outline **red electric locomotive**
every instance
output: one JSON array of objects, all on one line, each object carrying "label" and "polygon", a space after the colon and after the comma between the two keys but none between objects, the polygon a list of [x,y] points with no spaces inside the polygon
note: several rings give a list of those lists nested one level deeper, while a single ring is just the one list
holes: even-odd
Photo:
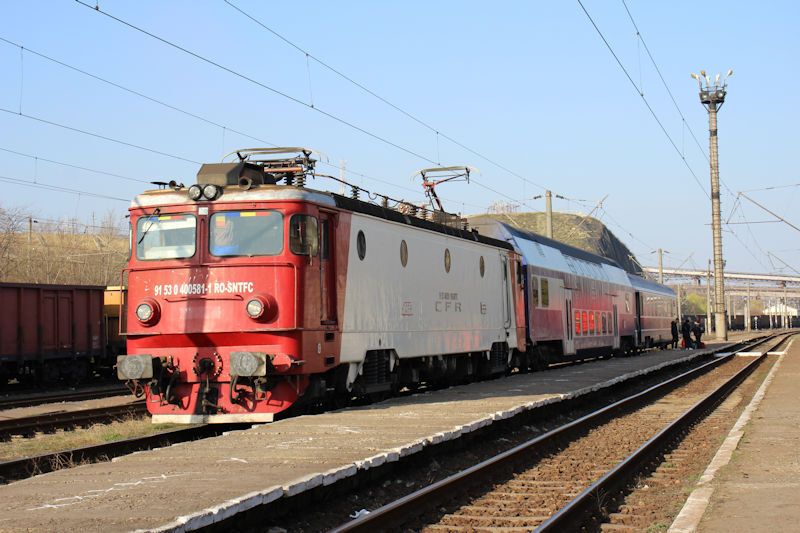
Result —
[{"label": "red electric locomotive", "polygon": [[[139,194],[130,207],[132,255],[125,273],[128,285],[126,327],[128,355],[118,358],[118,376],[145,398],[154,422],[264,422],[298,402],[301,397],[307,400],[378,393],[425,380],[505,373],[514,354],[525,351],[523,294],[519,258],[510,244],[462,229],[461,223],[446,225],[354,199],[304,188],[314,164],[309,151],[294,148],[241,150],[238,162],[202,165],[196,184],[187,188],[172,182],[166,188]],[[288,150],[300,155],[273,159]]]}]

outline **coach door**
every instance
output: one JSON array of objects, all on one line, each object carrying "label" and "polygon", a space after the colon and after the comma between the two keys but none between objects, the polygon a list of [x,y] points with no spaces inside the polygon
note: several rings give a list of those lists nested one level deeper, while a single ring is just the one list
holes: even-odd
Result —
[{"label": "coach door", "polygon": [[507,256],[503,255],[501,257],[501,267],[503,272],[502,281],[503,279],[502,288],[504,301],[503,310],[503,317],[504,323],[503,327],[507,329],[511,327],[512,322],[511,317],[511,296],[509,284],[509,265]]},{"label": "coach door", "polygon": [[333,214],[321,212],[320,217],[320,301],[320,311],[321,325],[333,325],[337,323],[336,314],[336,285],[334,244],[335,240],[333,236],[335,218]]},{"label": "coach door", "polygon": [[564,322],[565,326],[564,339],[564,345],[563,350],[565,355],[575,354],[574,337],[573,310],[572,297],[572,289],[564,289],[565,299],[565,304],[564,308],[565,318]]},{"label": "coach door", "polygon": [[[620,339],[618,325],[618,304],[613,302],[612,309],[612,322],[613,344],[613,349],[620,349]],[[616,302],[616,298],[613,299]]]}]

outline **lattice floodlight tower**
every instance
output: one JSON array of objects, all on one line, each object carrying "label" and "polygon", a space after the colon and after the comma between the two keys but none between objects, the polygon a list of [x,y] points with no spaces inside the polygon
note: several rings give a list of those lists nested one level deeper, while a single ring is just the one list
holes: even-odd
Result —
[{"label": "lattice floodlight tower", "polygon": [[725,308],[724,285],[724,265],[722,249],[720,193],[719,180],[717,122],[717,113],[725,100],[727,89],[727,79],[734,74],[731,68],[721,81],[718,73],[713,82],[703,69],[698,75],[692,72],[691,76],[698,82],[700,101],[708,112],[710,137],[709,146],[712,211],[712,229],[715,291],[714,312],[714,322],[717,339],[727,340],[727,326]]}]

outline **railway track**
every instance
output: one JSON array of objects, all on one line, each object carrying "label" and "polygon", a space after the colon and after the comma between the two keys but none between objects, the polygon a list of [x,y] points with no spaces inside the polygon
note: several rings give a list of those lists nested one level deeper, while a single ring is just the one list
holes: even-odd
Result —
[{"label": "railway track", "polygon": [[78,427],[119,419],[128,416],[139,416],[147,412],[145,401],[138,401],[128,404],[73,411],[61,411],[25,417],[0,420],[0,439],[7,439],[14,435],[32,436],[39,432],[52,432],[59,429]]},{"label": "railway track", "polygon": [[172,444],[216,436],[230,430],[233,426],[221,425],[204,425],[176,429],[149,435],[116,441],[33,456],[8,461],[0,462],[0,484],[49,472],[63,468],[67,468],[91,462],[102,461],[137,451],[167,446]]},{"label": "railway track", "polygon": [[759,358],[737,358],[727,355],[562,426],[340,526],[333,531],[372,531],[401,527],[427,531],[473,531],[477,530],[528,531],[535,528],[542,531],[597,530],[609,511],[617,509],[636,476],[646,473],[673,447],[689,429],[741,383],[764,359],[764,354],[785,341],[787,335],[777,335],[737,348],[732,352],[763,352]]},{"label": "railway track", "polygon": [[76,390],[62,391],[47,393],[33,394],[17,397],[13,396],[4,398],[0,398],[0,411],[49,403],[70,402],[83,401],[130,394],[130,390],[118,385],[107,387],[82,390]]}]

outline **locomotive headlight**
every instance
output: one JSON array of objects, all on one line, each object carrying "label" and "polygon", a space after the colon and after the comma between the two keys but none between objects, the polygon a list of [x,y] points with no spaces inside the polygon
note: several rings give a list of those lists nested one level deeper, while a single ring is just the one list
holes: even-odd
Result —
[{"label": "locomotive headlight", "polygon": [[249,316],[254,319],[259,318],[263,314],[264,310],[264,304],[261,300],[257,299],[253,299],[247,302],[246,311]]},{"label": "locomotive headlight", "polygon": [[156,301],[149,298],[141,302],[135,309],[135,314],[138,320],[145,326],[150,326],[154,324],[158,321],[160,314],[160,307]]},{"label": "locomotive headlight", "polygon": [[266,376],[266,354],[257,352],[231,352],[230,357],[230,367],[229,374],[233,376]]},{"label": "locomotive headlight", "polygon": [[141,303],[136,309],[136,314],[138,319],[143,322],[146,322],[152,319],[154,312],[153,308],[150,304],[146,303]]},{"label": "locomotive headlight", "polygon": [[219,195],[220,189],[216,185],[211,184],[203,186],[202,193],[205,198],[209,200],[213,200]]},{"label": "locomotive headlight", "polygon": [[152,355],[121,355],[117,357],[117,374],[119,379],[123,380],[144,379],[148,379],[153,377]]},{"label": "locomotive headlight", "polygon": [[200,186],[195,184],[189,187],[188,191],[188,195],[191,200],[196,201],[200,199],[203,195],[203,191]]}]

